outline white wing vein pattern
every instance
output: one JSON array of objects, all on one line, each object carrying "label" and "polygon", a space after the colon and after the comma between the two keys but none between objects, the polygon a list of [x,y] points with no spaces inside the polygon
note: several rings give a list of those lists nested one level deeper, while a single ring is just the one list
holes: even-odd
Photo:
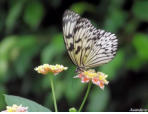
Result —
[{"label": "white wing vein pattern", "polygon": [[77,22],[76,27],[74,29],[74,49],[75,55],[74,53],[77,63],[77,65],[80,67],[85,67],[85,61],[90,52],[93,45],[91,44],[93,44],[93,40],[91,40],[95,37],[97,37],[95,33],[96,32],[98,31],[92,26],[92,25],[88,19],[84,18],[80,18]]},{"label": "white wing vein pattern", "polygon": [[76,64],[78,67],[89,68],[95,67],[107,63],[113,59],[116,53],[118,42],[117,37],[114,35],[116,34],[111,34],[110,32],[106,32],[103,30],[98,29],[98,30],[93,26],[89,20],[85,18],[81,18],[78,14],[73,12],[74,11],[66,10],[63,16],[63,27],[64,39],[66,47],[68,51],[70,57],[74,64]]},{"label": "white wing vein pattern", "polygon": [[99,66],[103,64],[107,63],[113,59],[116,53],[118,43],[116,42],[118,41],[115,35],[110,33],[111,32],[106,32],[102,30],[98,30],[98,39],[95,43],[94,41],[94,46],[86,61],[86,67],[92,67]]},{"label": "white wing vein pattern", "polygon": [[67,9],[64,13],[63,18],[63,31],[65,44],[68,51],[68,53],[70,57],[73,62],[73,63],[77,65],[74,57],[74,51],[73,53],[74,49],[74,42],[73,35],[74,35],[73,31],[75,27],[77,21],[80,17],[80,16],[72,11],[68,10]]}]

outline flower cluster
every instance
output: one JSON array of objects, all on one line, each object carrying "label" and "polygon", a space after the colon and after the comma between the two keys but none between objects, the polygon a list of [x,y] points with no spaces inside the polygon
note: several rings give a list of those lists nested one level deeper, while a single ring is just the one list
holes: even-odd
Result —
[{"label": "flower cluster", "polygon": [[8,106],[7,105],[6,110],[2,111],[3,112],[28,112],[28,107],[24,107],[21,105],[17,106],[16,104],[11,105],[13,106]]},{"label": "flower cluster", "polygon": [[[102,89],[104,89],[104,85],[107,85],[109,82],[106,80],[107,76],[107,75],[101,72],[95,72],[95,70],[91,69],[89,70],[88,70],[81,72],[76,76],[73,78],[80,78],[82,83],[87,83],[91,81],[92,83],[98,86]],[[49,73],[54,73],[52,74],[56,75],[63,71],[68,69],[69,68],[62,66],[64,65],[55,64],[57,65],[42,64],[44,65],[41,65],[35,68],[34,70],[41,74],[45,75]]]},{"label": "flower cluster", "polygon": [[69,68],[62,66],[64,65],[55,64],[57,65],[42,64],[44,65],[41,65],[35,68],[34,70],[41,74],[46,75],[44,74],[53,73],[55,75],[56,75],[63,71],[63,70],[67,70]]},{"label": "flower cluster", "polygon": [[92,81],[92,83],[98,86],[102,89],[104,89],[104,85],[107,85],[109,83],[106,79],[107,77],[107,75],[101,72],[95,72],[95,70],[89,69],[91,70],[81,72],[81,73],[74,77],[75,78],[80,78],[82,83],[87,83],[91,81]]}]

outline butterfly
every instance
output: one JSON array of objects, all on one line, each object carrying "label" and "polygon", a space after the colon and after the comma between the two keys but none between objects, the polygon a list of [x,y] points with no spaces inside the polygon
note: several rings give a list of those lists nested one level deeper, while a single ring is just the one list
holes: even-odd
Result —
[{"label": "butterfly", "polygon": [[87,18],[84,18],[80,17],[80,15],[72,11],[68,10],[66,10],[63,15],[63,31],[65,44],[69,55],[72,61],[77,67],[77,71],[79,72],[87,69],[90,68],[96,67],[109,62],[113,59],[115,55],[117,50],[118,40],[115,34],[113,34],[109,32],[105,32],[105,31],[100,29],[96,29]]}]

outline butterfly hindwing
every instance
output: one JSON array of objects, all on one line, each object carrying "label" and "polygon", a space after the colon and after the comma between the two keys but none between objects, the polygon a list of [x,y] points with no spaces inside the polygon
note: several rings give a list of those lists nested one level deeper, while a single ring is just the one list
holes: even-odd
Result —
[{"label": "butterfly hindwing", "polygon": [[98,39],[95,43],[94,41],[94,46],[89,55],[86,61],[86,67],[92,67],[99,66],[103,64],[107,63],[113,59],[116,53],[118,42],[117,38],[116,38],[115,34],[111,34],[110,32],[106,32],[103,30],[98,30]]}]

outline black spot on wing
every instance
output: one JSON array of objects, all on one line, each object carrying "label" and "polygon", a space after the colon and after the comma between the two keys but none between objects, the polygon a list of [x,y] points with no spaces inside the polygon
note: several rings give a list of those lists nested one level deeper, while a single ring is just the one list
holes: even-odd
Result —
[{"label": "black spot on wing", "polygon": [[80,31],[81,26],[76,26],[74,29],[74,35],[79,29]]},{"label": "black spot on wing", "polygon": [[87,39],[87,43],[92,40],[93,39]]},{"label": "black spot on wing", "polygon": [[86,51],[90,49],[90,47],[86,47],[85,49]]},{"label": "black spot on wing", "polygon": [[68,51],[73,51],[74,50],[74,46],[71,42],[70,44],[70,48],[69,46]]},{"label": "black spot on wing", "polygon": [[79,45],[75,53],[76,54],[78,54],[80,51],[81,47]]},{"label": "black spot on wing", "polygon": [[69,34],[65,36],[68,40],[69,39],[72,38],[72,34]]},{"label": "black spot on wing", "polygon": [[80,39],[79,39],[74,42],[77,43],[78,43],[82,40]]},{"label": "black spot on wing", "polygon": [[98,39],[95,37],[92,39],[95,41]]}]

